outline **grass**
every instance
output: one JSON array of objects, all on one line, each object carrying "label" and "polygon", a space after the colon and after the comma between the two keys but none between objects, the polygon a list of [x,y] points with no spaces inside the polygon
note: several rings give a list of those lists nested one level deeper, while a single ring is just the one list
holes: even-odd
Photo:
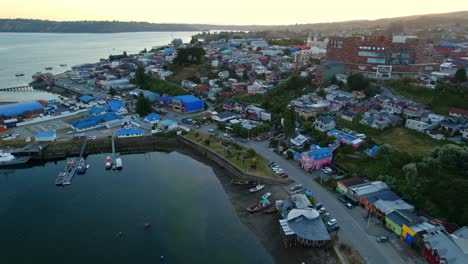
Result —
[{"label": "grass", "polygon": [[[252,163],[252,157],[247,158],[243,158],[241,160],[240,156],[244,157],[248,155],[248,150],[241,146],[235,147],[231,145],[228,147],[226,147],[221,144],[223,140],[217,137],[199,132],[199,136],[197,138],[195,132],[189,132],[185,137],[204,146],[226,159],[231,163],[244,172],[256,176],[277,180],[281,179],[277,175],[272,172],[267,165],[267,161],[261,156],[255,153],[256,165],[256,169],[249,168]],[[210,145],[205,144],[206,139],[210,139]],[[237,147],[240,150],[236,150]]]}]

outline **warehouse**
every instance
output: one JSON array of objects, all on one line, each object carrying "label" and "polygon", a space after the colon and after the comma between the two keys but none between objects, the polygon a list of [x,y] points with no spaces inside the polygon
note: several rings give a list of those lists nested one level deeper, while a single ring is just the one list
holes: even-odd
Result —
[{"label": "warehouse", "polygon": [[0,105],[0,121],[2,124],[4,120],[8,119],[17,118],[21,120],[26,117],[32,117],[36,115],[38,115],[42,113],[44,108],[39,102],[35,101],[31,102],[27,102],[19,103],[12,104]]},{"label": "warehouse", "polygon": [[120,116],[116,114],[111,112],[112,113],[108,113],[96,116],[91,116],[86,118],[73,121],[71,125],[77,131],[83,131],[101,127],[106,125],[106,123],[116,120],[121,119],[121,117]]},{"label": "warehouse", "polygon": [[43,131],[45,132],[40,132],[35,135],[35,141],[38,142],[54,142],[56,139],[56,131]]},{"label": "warehouse", "polygon": [[205,104],[204,100],[198,98],[192,95],[181,95],[183,96],[179,96],[171,97],[163,96],[161,99],[164,105],[170,109],[177,112],[184,113],[189,113],[204,110]]},{"label": "warehouse", "polygon": [[124,130],[120,130],[116,131],[116,135],[118,138],[127,137],[139,137],[144,135],[144,130],[142,129],[122,129]]}]

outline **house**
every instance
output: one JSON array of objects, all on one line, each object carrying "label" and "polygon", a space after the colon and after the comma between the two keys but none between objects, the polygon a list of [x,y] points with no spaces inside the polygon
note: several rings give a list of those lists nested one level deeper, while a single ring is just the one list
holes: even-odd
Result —
[{"label": "house", "polygon": [[151,124],[156,124],[160,119],[160,115],[155,113],[151,113],[153,114],[150,114],[145,117],[145,121],[150,123]]},{"label": "house", "polygon": [[262,94],[266,93],[266,92],[265,88],[262,85],[255,83],[254,84],[247,86],[247,93],[250,94]]},{"label": "house", "polygon": [[94,101],[94,97],[89,95],[82,95],[84,96],[80,96],[78,99],[79,101],[87,104],[88,103],[92,101],[93,99]]},{"label": "house", "polygon": [[290,139],[290,143],[295,146],[298,147],[299,147],[303,146],[306,142],[310,140],[311,139],[307,137],[300,134],[299,134],[295,137]]},{"label": "house", "polygon": [[356,116],[356,113],[350,110],[346,111],[345,111],[341,114],[341,118],[346,120],[352,122]]},{"label": "house", "polygon": [[107,108],[96,106],[92,106],[90,110],[89,111],[89,115],[92,115],[96,116],[101,115],[107,112],[106,109]]},{"label": "house", "polygon": [[426,109],[428,107],[422,104],[414,104],[406,106],[403,110],[403,117],[405,118],[414,119],[418,119],[418,120],[429,115],[427,114],[430,114],[430,111]]},{"label": "house", "polygon": [[365,149],[364,152],[367,155],[371,158],[373,159],[375,158],[377,153],[379,149],[379,146],[375,145],[370,148]]},{"label": "house", "polygon": [[385,226],[399,236],[401,236],[403,226],[406,225],[413,223],[418,221],[418,219],[411,210],[399,209],[397,209],[385,216]]},{"label": "house", "polygon": [[225,110],[233,110],[235,107],[236,101],[229,99],[225,99],[224,101],[223,99],[222,108]]},{"label": "house", "polygon": [[122,117],[117,114],[113,112],[110,112],[106,113],[94,116],[89,116],[89,117],[73,121],[71,124],[73,128],[77,131],[84,131],[97,128],[103,127],[105,126],[107,122],[112,122],[116,120],[122,119]]},{"label": "house", "polygon": [[365,183],[365,181],[363,178],[357,177],[353,177],[353,178],[337,181],[337,184],[336,191],[341,194],[346,195],[347,192],[349,187]]},{"label": "house", "polygon": [[57,137],[55,129],[54,131],[48,131],[40,132],[35,135],[35,141],[38,142],[54,142],[56,139]]},{"label": "house", "polygon": [[229,72],[227,71],[222,71],[218,73],[218,77],[222,80],[229,78]]},{"label": "house", "polygon": [[468,124],[466,124],[465,127],[460,130],[461,136],[462,136],[462,140],[467,141],[468,141]]},{"label": "house", "polygon": [[173,97],[165,96],[161,97],[161,99],[164,105],[170,109],[176,112],[185,113],[189,113],[204,110],[205,104],[204,100],[198,98],[192,95],[183,95],[179,96],[175,96]]},{"label": "house", "polygon": [[383,190],[374,193],[368,194],[361,196],[359,200],[360,206],[364,207],[369,214],[374,215],[379,219],[384,220],[385,216],[391,213],[396,210],[404,210],[413,211],[414,207],[404,201],[395,193],[389,190]]},{"label": "house", "polygon": [[406,105],[404,102],[397,100],[390,100],[382,103],[382,108],[388,112],[392,115],[395,115],[393,114],[399,115],[403,114],[403,109],[404,109]]},{"label": "house", "polygon": [[405,125],[406,128],[420,132],[425,132],[432,129],[435,126],[421,121],[411,119],[407,119]]},{"label": "house", "polygon": [[197,92],[206,92],[210,90],[210,86],[206,84],[198,84],[195,88]]},{"label": "house", "polygon": [[413,223],[403,224],[402,229],[401,237],[403,240],[414,248],[422,250],[423,242],[423,235],[428,233],[437,232],[444,230],[446,228],[437,221],[438,220],[432,219],[428,220],[424,218],[421,222],[417,222]]},{"label": "house", "polygon": [[341,131],[339,130],[333,129],[329,131],[328,130],[327,135],[331,137],[332,136],[336,138],[342,143],[344,144],[353,146],[355,148],[359,148],[363,141],[362,139],[356,137]]},{"label": "house", "polygon": [[141,94],[142,94],[151,102],[157,101],[161,97],[160,94],[146,90],[140,89],[135,89],[130,92],[130,94],[135,98],[136,98]]},{"label": "house", "polygon": [[459,132],[464,127],[468,120],[463,117],[449,116],[446,117],[446,118],[439,123],[440,128],[445,131],[449,132],[452,136]]},{"label": "house", "polygon": [[427,260],[431,264],[457,264],[468,263],[468,252],[467,248],[468,242],[468,228],[465,226],[449,235],[446,231],[441,231],[429,233],[423,236],[424,245],[422,254],[423,258]]},{"label": "house", "polygon": [[123,102],[121,101],[112,101],[108,103],[107,107],[108,111],[116,113],[119,115],[123,115],[128,113],[127,109],[124,107],[123,106]]},{"label": "house", "polygon": [[139,128],[135,129],[128,129],[118,130],[116,131],[116,135],[118,138],[133,137],[139,137],[144,135],[144,130]]},{"label": "house", "polygon": [[300,158],[300,164],[303,169],[308,172],[322,168],[330,165],[333,157],[333,151],[339,146],[339,142],[334,144],[327,147],[321,147],[317,145],[311,145],[309,151],[304,152],[301,154],[295,154],[296,158]]},{"label": "house", "polygon": [[361,197],[362,196],[368,195],[374,193],[384,190],[389,190],[389,187],[384,182],[378,181],[375,181],[371,182],[367,182],[362,184],[349,187],[347,193],[346,192],[346,197],[356,204],[358,204]]},{"label": "house", "polygon": [[403,118],[397,115],[392,115],[388,112],[384,110],[379,111],[372,109],[365,113],[360,123],[377,129],[384,129],[388,127],[393,127],[401,125],[403,122]]},{"label": "house", "polygon": [[459,117],[464,117],[468,118],[468,110],[464,109],[456,108],[452,108],[449,110],[449,114],[450,116]]},{"label": "house", "polygon": [[226,111],[222,111],[224,112],[219,113],[216,115],[211,116],[211,119],[218,122],[225,122],[230,120],[233,119],[237,118],[237,114],[236,114],[232,112]]},{"label": "house", "polygon": [[335,128],[335,123],[332,117],[326,116],[319,116],[316,120],[314,124],[315,129],[316,129],[322,132],[326,132]]},{"label": "house", "polygon": [[163,130],[167,131],[171,131],[177,129],[178,125],[177,122],[176,122],[172,120],[167,119],[162,121],[161,121],[157,123],[157,128]]}]

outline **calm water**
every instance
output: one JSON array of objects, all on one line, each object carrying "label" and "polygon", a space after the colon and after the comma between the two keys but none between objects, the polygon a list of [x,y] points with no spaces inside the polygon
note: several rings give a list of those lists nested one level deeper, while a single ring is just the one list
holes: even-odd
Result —
[{"label": "calm water", "polygon": [[[91,167],[85,175],[76,175],[72,185],[64,188],[54,186],[54,180],[59,170],[63,168],[65,161],[24,169],[0,170],[0,263],[160,263],[160,256],[165,255],[164,263],[269,263],[273,261],[266,251],[257,241],[253,233],[242,225],[220,183],[210,167],[179,153],[156,153],[123,156],[124,171],[104,171],[104,154],[87,157]],[[152,223],[152,227],[145,230],[142,225],[147,222]],[[124,232],[122,237],[115,236],[119,232]]]},{"label": "calm water", "polygon": [[[95,34],[64,34],[42,33],[0,33],[0,87],[12,87],[26,84],[30,82],[33,74],[40,71],[46,72],[45,67],[53,67],[52,73],[56,74],[68,70],[72,66],[77,64],[97,62],[101,58],[106,58],[111,54],[122,54],[124,50],[128,53],[137,53],[145,48],[150,49],[154,46],[165,45],[171,42],[173,38],[181,38],[184,42],[190,40],[191,36],[199,32],[141,32],[135,33]],[[25,77],[15,77],[15,73],[24,73]],[[60,67],[59,64],[68,64],[68,67]]]}]

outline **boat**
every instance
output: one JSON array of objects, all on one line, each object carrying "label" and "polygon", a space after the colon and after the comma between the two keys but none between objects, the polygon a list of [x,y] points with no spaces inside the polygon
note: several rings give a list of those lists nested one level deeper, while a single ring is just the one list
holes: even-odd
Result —
[{"label": "boat", "polygon": [[63,185],[66,175],[67,177],[67,172],[61,172],[57,175],[59,176],[56,178],[55,184],[58,186]]},{"label": "boat", "polygon": [[84,158],[81,158],[78,163],[78,165],[76,171],[77,174],[84,174],[86,172],[87,166],[85,161]]},{"label": "boat", "polygon": [[54,68],[52,67],[48,66],[50,67],[45,67],[45,70],[52,70]]},{"label": "boat", "polygon": [[14,75],[16,76],[14,77],[21,77],[25,75],[22,73],[18,73]]},{"label": "boat", "polygon": [[112,160],[110,156],[107,156],[105,160],[105,166],[106,170],[108,170],[112,168]]},{"label": "boat", "polygon": [[251,205],[247,207],[247,211],[249,211],[251,213],[257,212],[266,208],[270,206],[271,204],[268,199],[263,199],[263,200],[257,203]]},{"label": "boat", "polygon": [[254,193],[259,191],[263,189],[265,186],[266,185],[257,184],[259,185],[257,185],[254,187],[249,189],[249,191],[250,193]]},{"label": "boat", "polygon": [[278,212],[278,209],[276,207],[272,207],[267,209],[266,210],[265,208],[264,213],[269,214],[273,213]]},{"label": "boat", "polygon": [[20,157],[16,157],[10,153],[6,153],[1,150],[0,151],[0,166],[5,166],[21,164],[27,163],[31,158],[32,157],[26,156]]},{"label": "boat", "polygon": [[66,67],[68,65],[66,64],[61,64],[58,66],[62,67]]},{"label": "boat", "polygon": [[251,183],[249,180],[232,179],[231,179],[231,184],[238,185],[247,185]]},{"label": "boat", "polygon": [[122,169],[123,165],[122,164],[122,160],[119,156],[117,159],[116,157],[116,167],[118,170]]},{"label": "boat", "polygon": [[68,161],[66,165],[65,170],[68,172],[72,171],[75,166],[75,161],[72,159],[68,160]]},{"label": "boat", "polygon": [[262,195],[262,199],[268,199],[271,195],[272,194],[268,192]]}]

